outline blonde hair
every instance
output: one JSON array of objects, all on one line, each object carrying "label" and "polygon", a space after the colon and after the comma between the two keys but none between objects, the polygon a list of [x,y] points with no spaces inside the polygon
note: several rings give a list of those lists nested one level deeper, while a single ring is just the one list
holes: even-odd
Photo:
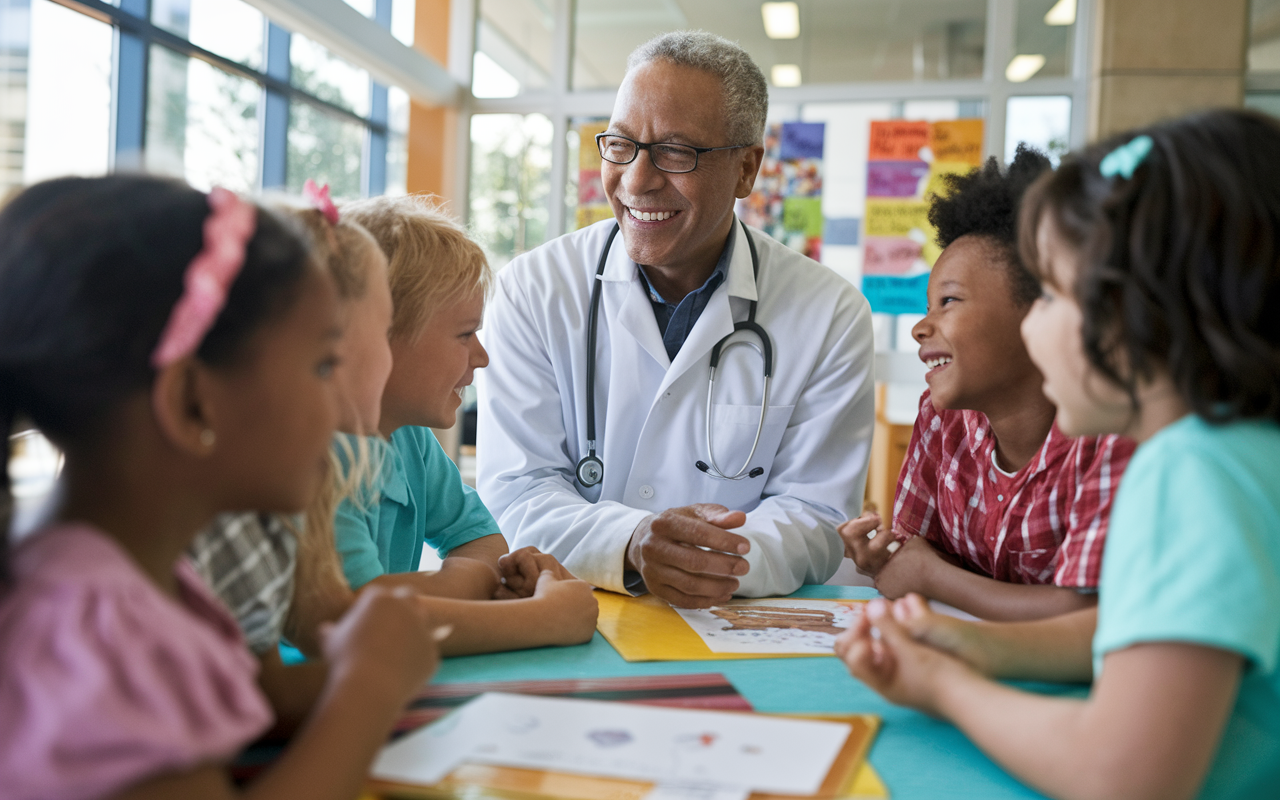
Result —
[{"label": "blonde hair", "polygon": [[421,195],[377,197],[344,204],[340,212],[366,228],[381,248],[388,261],[389,279],[394,308],[391,338],[416,337],[437,311],[479,289],[487,296],[493,280],[493,272],[482,250],[450,216],[430,197]]},{"label": "blonde hair", "polygon": [[[321,655],[320,624],[340,618],[355,597],[344,575],[336,548],[334,523],[337,509],[344,499],[367,495],[376,481],[378,469],[371,454],[370,441],[367,437],[337,435],[330,450],[326,472],[321,487],[300,520],[286,517],[286,524],[294,533],[298,544],[293,597],[283,630],[285,638],[310,658]],[[362,300],[369,288],[370,262],[381,250],[378,241],[356,221],[342,214],[336,224],[330,223],[318,209],[296,205],[296,201],[278,200],[273,205],[300,225],[310,242],[312,258],[331,275],[342,302]]]},{"label": "blonde hair", "polygon": [[331,224],[320,211],[309,207],[299,207],[292,202],[276,199],[271,206],[299,224],[308,239],[313,260],[328,272],[334,281],[340,297],[344,301],[363,299],[368,287],[368,265],[373,255],[381,250],[379,242],[356,221],[342,215],[336,224]]}]

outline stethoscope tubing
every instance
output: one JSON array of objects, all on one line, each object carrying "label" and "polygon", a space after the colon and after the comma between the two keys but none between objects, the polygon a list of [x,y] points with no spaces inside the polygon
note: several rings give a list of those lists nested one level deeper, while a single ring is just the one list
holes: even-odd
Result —
[{"label": "stethoscope tubing", "polygon": [[[709,464],[698,460],[695,465],[699,470],[720,479],[733,481],[761,476],[765,470],[758,468],[748,471],[761,439],[768,403],[773,367],[773,347],[767,331],[755,321],[757,301],[752,299],[749,305],[747,321],[735,323],[734,331],[717,342],[711,351],[706,410],[706,445]],[[713,449],[712,414],[716,371],[723,353],[740,344],[749,345],[762,355],[764,380],[759,419],[751,451],[742,467],[732,475],[725,473],[716,462]],[[599,256],[589,309],[587,340],[586,394],[587,454],[577,463],[576,472],[579,483],[586,487],[595,486],[603,480],[603,463],[597,454],[597,441],[595,419],[595,386],[598,321],[603,274],[611,247],[620,229],[616,222]],[[750,250],[754,278],[758,286],[759,272],[758,251],[746,225],[740,221]],[[729,341],[732,337],[743,330],[759,337],[760,344],[744,341]]]}]

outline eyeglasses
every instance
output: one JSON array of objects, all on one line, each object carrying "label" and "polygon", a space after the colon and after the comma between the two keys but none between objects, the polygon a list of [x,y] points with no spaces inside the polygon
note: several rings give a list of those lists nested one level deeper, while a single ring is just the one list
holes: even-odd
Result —
[{"label": "eyeglasses", "polygon": [[665,172],[678,174],[692,172],[697,168],[699,156],[703,153],[724,150],[739,149],[750,145],[738,145],[722,147],[703,148],[671,143],[642,143],[621,135],[602,133],[596,135],[595,139],[602,158],[611,163],[623,165],[634,162],[640,150],[648,150],[651,161],[656,168]]}]

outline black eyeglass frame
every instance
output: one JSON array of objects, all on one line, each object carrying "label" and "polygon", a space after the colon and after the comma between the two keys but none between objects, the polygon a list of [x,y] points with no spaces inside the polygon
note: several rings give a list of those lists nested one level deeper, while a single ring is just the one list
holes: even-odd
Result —
[{"label": "black eyeglass frame", "polygon": [[[612,164],[625,165],[634,162],[641,150],[649,150],[656,146],[678,147],[694,151],[694,164],[689,170],[669,170],[658,165],[650,152],[650,161],[658,170],[672,174],[686,174],[697,170],[701,154],[710,152],[738,149],[752,146],[748,144],[718,147],[700,147],[670,142],[663,142],[643,143],[622,135],[604,132],[595,135],[596,144],[602,159]],[[605,137],[618,138],[632,143],[636,148],[635,152],[629,160],[620,162],[605,157],[602,141]]]}]

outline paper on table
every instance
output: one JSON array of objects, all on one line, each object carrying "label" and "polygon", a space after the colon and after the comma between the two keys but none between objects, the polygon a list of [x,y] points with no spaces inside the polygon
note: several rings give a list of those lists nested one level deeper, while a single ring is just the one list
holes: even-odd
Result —
[{"label": "paper on table", "polygon": [[685,622],[696,632],[710,650],[717,653],[807,654],[831,654],[836,636],[851,625],[861,605],[855,601],[841,603],[829,600],[769,599],[765,600],[739,600],[706,609],[676,609]]},{"label": "paper on table", "polygon": [[751,795],[750,790],[702,785],[672,784],[660,784],[644,796],[644,800],[745,800]]},{"label": "paper on table", "polygon": [[376,778],[420,785],[432,785],[442,780],[468,757],[474,747],[474,739],[465,728],[465,705],[431,724],[420,728],[412,734],[401,738],[383,748],[372,766],[371,774]]},{"label": "paper on table", "polygon": [[[427,783],[413,756],[432,764],[432,774],[459,749],[466,751],[463,761],[678,784],[709,784],[783,794],[812,795],[818,790],[853,729],[848,724],[567,699],[493,693],[481,696],[444,719],[386,747],[374,768],[375,779],[403,783]],[[430,752],[447,740],[448,758]],[[448,736],[433,729],[449,723]]]}]

